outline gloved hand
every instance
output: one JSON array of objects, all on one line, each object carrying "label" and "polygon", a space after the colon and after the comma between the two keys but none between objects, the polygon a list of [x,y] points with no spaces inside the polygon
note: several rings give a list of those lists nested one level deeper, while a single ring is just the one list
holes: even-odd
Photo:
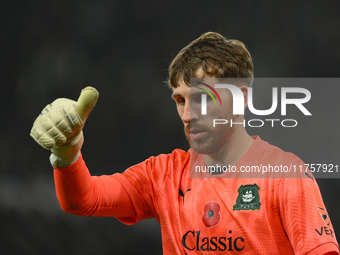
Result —
[{"label": "gloved hand", "polygon": [[82,90],[77,102],[72,100],[63,98],[55,100],[52,104],[47,105],[42,111],[35,121],[30,134],[33,139],[44,148],[52,151],[50,159],[51,163],[54,168],[58,167],[66,167],[74,163],[78,159],[84,139],[82,130],[84,126],[85,122],[98,99],[99,95],[98,91],[92,87],[87,87]]}]

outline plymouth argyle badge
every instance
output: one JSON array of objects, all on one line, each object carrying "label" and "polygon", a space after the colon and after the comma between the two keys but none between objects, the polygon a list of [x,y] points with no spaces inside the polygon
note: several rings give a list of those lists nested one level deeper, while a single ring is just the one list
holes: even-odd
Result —
[{"label": "plymouth argyle badge", "polygon": [[260,188],[256,185],[258,184],[255,184],[251,185],[241,185],[241,186],[238,190],[239,194],[236,203],[233,207],[233,210],[259,210],[261,205],[262,204],[258,201],[260,200],[259,191]]}]

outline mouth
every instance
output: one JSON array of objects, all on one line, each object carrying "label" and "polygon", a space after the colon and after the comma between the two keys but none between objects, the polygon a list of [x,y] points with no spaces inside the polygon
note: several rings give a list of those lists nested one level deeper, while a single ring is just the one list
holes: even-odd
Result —
[{"label": "mouth", "polygon": [[191,129],[190,129],[188,133],[189,133],[190,137],[190,139],[196,140],[202,138],[204,135],[205,137],[206,132],[205,130]]}]

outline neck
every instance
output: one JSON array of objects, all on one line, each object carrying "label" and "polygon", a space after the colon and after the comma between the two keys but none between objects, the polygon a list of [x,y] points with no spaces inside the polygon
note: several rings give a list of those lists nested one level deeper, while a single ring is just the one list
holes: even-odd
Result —
[{"label": "neck", "polygon": [[209,166],[216,165],[225,165],[223,166],[235,164],[236,162],[242,158],[242,157],[250,147],[255,140],[250,136],[248,134],[244,128],[241,128],[234,131],[234,132],[228,140],[228,141],[219,151],[212,154],[204,154],[203,156],[205,164]]}]

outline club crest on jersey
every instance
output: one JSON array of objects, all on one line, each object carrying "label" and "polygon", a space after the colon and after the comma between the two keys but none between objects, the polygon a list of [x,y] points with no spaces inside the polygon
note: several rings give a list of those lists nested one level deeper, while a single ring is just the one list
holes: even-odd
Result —
[{"label": "club crest on jersey", "polygon": [[262,204],[258,201],[260,200],[259,192],[258,192],[260,188],[256,185],[258,184],[255,184],[251,185],[241,185],[241,186],[238,190],[239,194],[236,203],[233,207],[233,210],[259,210],[261,205]]}]

